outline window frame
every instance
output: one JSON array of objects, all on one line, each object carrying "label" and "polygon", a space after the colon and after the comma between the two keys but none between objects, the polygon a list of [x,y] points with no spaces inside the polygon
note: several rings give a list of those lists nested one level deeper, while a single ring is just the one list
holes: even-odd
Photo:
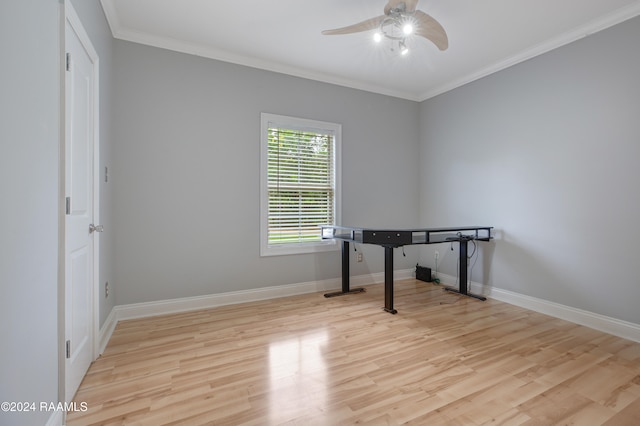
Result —
[{"label": "window frame", "polygon": [[334,135],[334,145],[333,150],[334,162],[333,166],[334,176],[334,225],[339,225],[341,221],[341,154],[342,128],[341,124],[288,116],[265,113],[261,113],[260,151],[261,155],[260,180],[260,257],[269,256],[303,254],[331,251],[339,249],[337,242],[332,239],[309,242],[304,242],[273,244],[269,244],[268,239],[269,198],[268,177],[268,127],[277,127],[295,130],[314,131],[331,131]]}]

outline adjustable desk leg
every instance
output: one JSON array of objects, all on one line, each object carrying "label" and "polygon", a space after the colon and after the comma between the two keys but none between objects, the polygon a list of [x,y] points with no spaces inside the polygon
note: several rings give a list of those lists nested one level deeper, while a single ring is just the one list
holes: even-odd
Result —
[{"label": "adjustable desk leg", "polygon": [[468,292],[468,287],[467,283],[468,279],[467,272],[468,267],[467,262],[468,240],[463,238],[462,237],[459,241],[459,290],[449,288],[445,288],[445,290],[456,293],[475,298],[481,300],[486,300],[485,296],[477,295]]},{"label": "adjustable desk leg", "polygon": [[461,294],[468,295],[468,277],[467,279],[468,265],[467,255],[468,249],[468,241],[460,239],[459,244],[459,290]]},{"label": "adjustable desk leg", "polygon": [[393,307],[394,292],[393,273],[393,247],[385,246],[385,305],[384,310],[392,314],[396,314],[398,312]]},{"label": "adjustable desk leg", "polygon": [[342,291],[337,292],[333,292],[324,294],[324,297],[332,297],[339,296],[347,294],[365,292],[365,288],[358,288],[351,290],[350,287],[350,279],[349,256],[349,242],[343,239],[342,246]]}]

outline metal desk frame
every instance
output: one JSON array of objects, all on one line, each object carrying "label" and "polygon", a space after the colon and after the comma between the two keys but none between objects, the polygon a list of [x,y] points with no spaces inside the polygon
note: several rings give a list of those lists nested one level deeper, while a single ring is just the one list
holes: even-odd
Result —
[{"label": "metal desk frame", "polygon": [[322,225],[322,239],[334,239],[342,241],[342,287],[341,291],[324,294],[325,297],[332,297],[364,292],[364,288],[350,289],[349,246],[351,242],[365,244],[373,244],[383,246],[385,250],[385,311],[394,314],[398,312],[393,306],[394,293],[393,276],[393,249],[404,245],[427,244],[433,244],[451,242],[459,242],[459,289],[445,288],[446,290],[481,300],[486,300],[484,296],[472,294],[468,290],[467,258],[468,248],[468,242],[472,240],[487,241],[492,240],[491,231],[493,227],[483,226],[473,226],[393,230],[389,229],[371,229],[341,226],[334,226]]}]

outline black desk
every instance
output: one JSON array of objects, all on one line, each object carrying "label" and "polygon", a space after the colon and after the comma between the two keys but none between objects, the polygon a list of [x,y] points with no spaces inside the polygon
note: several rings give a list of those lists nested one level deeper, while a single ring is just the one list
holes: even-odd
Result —
[{"label": "black desk", "polygon": [[338,292],[328,293],[324,297],[331,297],[366,291],[362,288],[350,289],[349,276],[349,243],[373,244],[383,246],[385,250],[385,311],[394,314],[398,312],[393,307],[393,249],[399,247],[407,245],[459,242],[459,289],[446,288],[446,290],[482,300],[487,300],[483,296],[475,295],[468,292],[467,283],[467,262],[468,242],[472,240],[487,241],[492,240],[491,231],[493,227],[479,226],[410,229],[393,230],[389,229],[371,229],[341,226],[326,226],[322,226],[322,239],[334,239],[342,241],[342,290]]}]

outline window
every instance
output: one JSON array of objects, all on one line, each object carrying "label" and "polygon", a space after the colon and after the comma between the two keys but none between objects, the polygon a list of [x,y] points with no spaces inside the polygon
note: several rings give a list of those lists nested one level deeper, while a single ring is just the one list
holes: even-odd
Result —
[{"label": "window", "polygon": [[323,224],[338,224],[340,212],[340,192],[339,187],[341,125],[337,124],[263,113],[261,117],[261,256],[318,252],[338,248],[333,240],[322,240],[319,226]]}]

